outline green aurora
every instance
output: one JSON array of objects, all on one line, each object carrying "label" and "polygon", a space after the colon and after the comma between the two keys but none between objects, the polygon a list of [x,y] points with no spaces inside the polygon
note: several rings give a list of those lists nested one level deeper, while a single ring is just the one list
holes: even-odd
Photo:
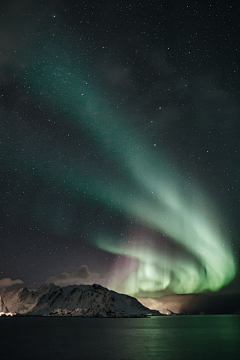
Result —
[{"label": "green aurora", "polygon": [[[230,246],[229,229],[222,229],[217,209],[210,197],[197,181],[189,178],[186,172],[172,165],[170,160],[163,155],[163,151],[143,137],[128,122],[125,116],[111,104],[91,82],[88,77],[81,74],[72,67],[57,63],[48,65],[42,61],[42,65],[28,73],[27,83],[51,106],[59,111],[81,131],[86,128],[96,147],[108,152],[121,171],[107,174],[96,173],[90,163],[85,171],[81,169],[75,158],[75,164],[68,164],[71,177],[67,186],[76,195],[85,192],[91,197],[117,211],[130,221],[137,221],[143,226],[164,234],[188,251],[188,256],[176,258],[168,254],[162,253],[148,246],[149,239],[133,239],[127,237],[119,239],[104,233],[92,237],[92,241],[100,248],[112,253],[126,256],[135,263],[123,277],[117,264],[110,283],[113,289],[120,290],[132,295],[146,294],[150,296],[167,288],[176,293],[195,293],[207,290],[216,291],[230,282],[235,276],[237,270],[236,259]],[[62,164],[57,164],[47,170],[52,177],[57,179]]]}]

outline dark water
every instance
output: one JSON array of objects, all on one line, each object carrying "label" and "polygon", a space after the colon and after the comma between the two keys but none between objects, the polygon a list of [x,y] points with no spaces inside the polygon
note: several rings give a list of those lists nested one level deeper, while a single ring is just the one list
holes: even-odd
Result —
[{"label": "dark water", "polygon": [[0,318],[0,360],[15,359],[29,359],[33,360],[44,359],[64,360],[73,359],[93,360],[110,359],[130,360],[135,359],[141,360],[146,359],[176,360],[217,359],[235,360],[240,358],[240,316],[222,315],[212,316],[182,316],[160,317],[137,319],[125,319],[63,318],[40,317],[18,318]]}]

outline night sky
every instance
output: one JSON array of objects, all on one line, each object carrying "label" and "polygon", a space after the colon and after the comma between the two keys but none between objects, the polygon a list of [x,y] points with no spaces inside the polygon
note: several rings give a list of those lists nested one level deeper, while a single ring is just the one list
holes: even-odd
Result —
[{"label": "night sky", "polygon": [[224,294],[233,294],[240,291],[239,262],[239,236],[240,104],[239,99],[240,7],[237,1],[100,1],[71,1],[9,0],[0,2],[0,44],[0,178],[1,186],[0,209],[0,287],[15,284],[35,289],[47,280],[60,285],[99,283],[109,288],[135,296],[155,297],[167,294],[182,294],[220,291]]}]

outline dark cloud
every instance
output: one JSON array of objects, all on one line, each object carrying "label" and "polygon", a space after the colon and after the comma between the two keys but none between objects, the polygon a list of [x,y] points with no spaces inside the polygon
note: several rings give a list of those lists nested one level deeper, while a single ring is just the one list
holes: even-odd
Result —
[{"label": "dark cloud", "polygon": [[48,283],[53,283],[57,285],[64,286],[76,284],[77,285],[83,284],[86,285],[92,285],[93,283],[97,283],[102,285],[106,285],[107,280],[108,276],[106,274],[92,273],[91,273],[86,265],[82,265],[75,271],[71,273],[64,272],[60,274],[52,276],[51,276],[45,281]]}]

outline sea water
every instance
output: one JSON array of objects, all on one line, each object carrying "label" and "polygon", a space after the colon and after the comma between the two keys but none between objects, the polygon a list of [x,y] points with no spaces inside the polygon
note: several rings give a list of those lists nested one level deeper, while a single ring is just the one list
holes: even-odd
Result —
[{"label": "sea water", "polygon": [[88,360],[110,360],[114,359],[131,360],[179,360],[214,359],[238,360],[240,356],[240,315],[192,315],[187,316],[169,316],[146,318],[119,319],[109,318],[51,317],[24,317],[0,318],[0,360],[14,359],[35,360],[41,359],[46,360],[75,360],[79,359]]}]

